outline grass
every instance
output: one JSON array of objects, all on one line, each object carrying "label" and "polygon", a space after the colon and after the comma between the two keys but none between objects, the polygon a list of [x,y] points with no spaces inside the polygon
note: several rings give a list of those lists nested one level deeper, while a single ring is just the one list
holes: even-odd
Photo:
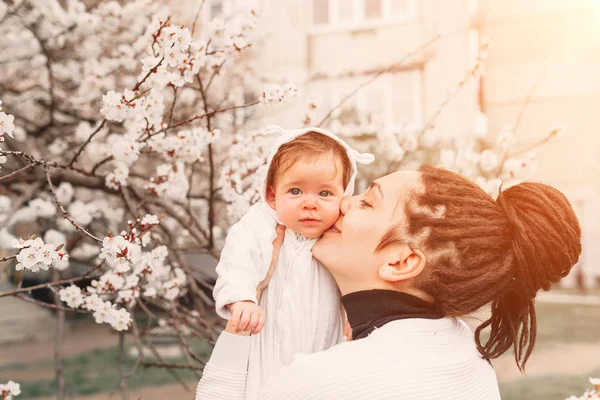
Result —
[{"label": "grass", "polygon": [[[96,349],[81,353],[65,360],[65,377],[68,396],[89,395],[116,390],[120,381],[118,368],[119,352],[117,347],[102,349]],[[145,386],[158,386],[178,382],[165,368],[147,368],[141,367],[127,380],[127,388],[134,389]],[[56,393],[56,387],[54,379],[45,379],[41,380],[20,380],[22,393],[19,399],[28,399],[45,396],[50,396]],[[189,340],[197,355],[207,358],[212,348],[207,343],[199,340]],[[176,370],[177,375],[184,381],[192,381],[197,379],[196,375],[190,370]],[[130,371],[135,366],[136,360],[128,357],[125,363],[125,371]],[[174,363],[188,363],[183,359],[168,359],[167,362]],[[49,368],[53,368],[50,362]]]},{"label": "grass", "polygon": [[[591,305],[554,304],[549,303],[536,303],[538,327],[538,335],[534,352],[551,350],[567,344],[582,343],[600,343],[600,307]],[[589,376],[600,377],[600,369],[579,375],[563,375],[557,374],[534,377],[525,376],[517,380],[500,384],[502,400],[563,400],[572,395],[581,396],[586,389],[593,389],[588,380]],[[600,360],[597,365],[600,367]]]},{"label": "grass", "polygon": [[[538,319],[538,337],[535,352],[550,350],[567,344],[578,343],[600,343],[600,306],[538,303],[536,307]],[[115,391],[119,383],[118,360],[118,349],[114,347],[106,349],[97,349],[82,353],[65,360],[65,373],[69,395],[73,396],[90,395],[98,393]],[[588,381],[589,376],[600,376],[600,369],[590,374],[574,375],[560,375],[560,368],[557,374],[538,377],[524,377],[514,381],[500,384],[502,400],[563,400],[572,395],[580,395],[591,386]],[[146,386],[157,386],[178,382],[163,368],[140,368],[128,381],[128,388],[133,389]],[[44,396],[50,396],[56,393],[54,379],[20,380],[22,395],[18,398],[24,400]],[[191,344],[199,355],[208,357],[212,349],[206,342],[195,340]],[[18,363],[0,366],[0,372],[29,369],[26,365]],[[177,374],[185,381],[196,381],[195,375],[190,370],[178,370]],[[126,371],[131,370],[135,363],[135,359],[126,359]],[[33,369],[46,368],[54,368],[49,360],[45,365],[36,365]],[[185,360],[172,360],[168,362],[185,363]]]},{"label": "grass", "polygon": [[596,305],[581,305],[565,304],[537,303],[536,307],[538,326],[537,344],[542,345],[552,345],[568,343],[587,343],[600,342],[600,307]]},{"label": "grass", "polygon": [[501,400],[563,400],[573,395],[581,396],[586,389],[594,389],[587,379],[591,376],[594,377],[600,376],[600,370],[596,370],[590,374],[574,375],[548,375],[540,377],[528,378],[512,382],[500,384]]}]

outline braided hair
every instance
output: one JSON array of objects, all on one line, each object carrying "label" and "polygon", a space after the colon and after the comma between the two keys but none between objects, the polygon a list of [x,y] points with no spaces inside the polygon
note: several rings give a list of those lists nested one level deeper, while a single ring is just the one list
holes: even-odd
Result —
[{"label": "braided hair", "polygon": [[[417,281],[418,287],[433,297],[439,312],[447,316],[458,317],[471,313],[491,302],[491,316],[476,329],[475,338],[479,352],[487,359],[497,358],[513,346],[517,366],[523,371],[535,344],[536,330],[535,296],[540,289],[549,290],[552,285],[568,274],[573,265],[577,262],[581,252],[581,230],[576,216],[567,198],[553,187],[539,183],[522,183],[503,191],[495,201],[480,188],[456,173],[430,166],[422,166],[420,171],[423,190],[413,192],[406,208],[409,241],[416,244],[427,256],[427,268]],[[490,338],[482,344],[482,331],[490,327]]]}]

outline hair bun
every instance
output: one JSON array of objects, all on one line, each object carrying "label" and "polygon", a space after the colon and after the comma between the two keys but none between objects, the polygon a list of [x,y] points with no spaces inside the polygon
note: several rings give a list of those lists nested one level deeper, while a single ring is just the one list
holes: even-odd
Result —
[{"label": "hair bun", "polygon": [[497,202],[504,211],[511,226],[511,244],[514,261],[513,267],[515,283],[526,290],[528,297],[533,298],[540,289],[549,290],[552,285],[568,274],[572,267],[576,264],[581,253],[581,230],[576,215],[567,198],[558,190],[550,186],[539,183],[525,182],[512,187],[500,193]]}]

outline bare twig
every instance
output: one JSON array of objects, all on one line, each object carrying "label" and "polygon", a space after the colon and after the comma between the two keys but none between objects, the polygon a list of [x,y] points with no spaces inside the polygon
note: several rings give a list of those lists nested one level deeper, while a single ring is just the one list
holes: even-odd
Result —
[{"label": "bare twig", "polygon": [[104,126],[107,120],[103,119],[99,126],[97,127],[95,131],[91,133],[87,140],[84,143],[79,149],[71,160],[68,164],[68,167],[72,167],[81,153],[82,153],[85,148],[91,141],[96,134],[99,133]]},{"label": "bare twig", "polygon": [[535,91],[541,82],[543,80],[540,78],[533,84],[528,93],[520,109],[513,127],[513,133],[516,133],[522,121],[522,119],[529,104],[530,103],[532,98]]},{"label": "bare twig", "polygon": [[541,146],[547,143],[552,139],[558,134],[558,130],[552,130],[549,135],[548,135],[542,139],[530,145],[518,150],[511,154],[510,155],[511,158],[530,152],[536,148]]},{"label": "bare twig", "polygon": [[83,314],[91,314],[92,312],[87,310],[79,309],[75,309],[67,307],[62,306],[58,306],[54,304],[47,303],[34,299],[23,294],[15,294],[14,297],[18,298],[24,301],[32,303],[46,308],[50,308],[55,310],[59,310],[78,313]]},{"label": "bare twig", "polygon": [[200,1],[200,5],[193,21],[192,26],[191,35],[193,39],[195,32],[198,20],[202,9],[205,2],[205,0]]},{"label": "bare twig", "polygon": [[104,264],[100,262],[100,264],[91,268],[85,273],[81,276],[73,278],[44,283],[24,288],[16,289],[8,291],[0,292],[0,298],[14,295],[22,293],[28,293],[35,290],[44,289],[49,289],[56,286],[65,285],[71,284],[86,279],[94,272],[100,268]]},{"label": "bare twig", "polygon": [[[54,344],[55,346],[54,352],[55,372],[55,376],[57,384],[57,396],[58,400],[65,400],[66,387],[64,374],[63,355],[63,346],[65,322],[65,310],[59,308],[56,313],[55,340]],[[52,281],[60,281],[60,275],[59,271],[53,268],[51,274]],[[62,303],[57,293],[53,293],[54,306],[61,307]]]},{"label": "bare twig", "polygon": [[4,257],[0,259],[0,262],[5,262],[13,259],[17,259],[16,258],[17,255],[14,255],[10,256]]},{"label": "bare twig", "polygon": [[64,218],[65,218],[77,229],[96,241],[102,243],[102,240],[98,238],[90,233],[84,228],[78,224],[72,219],[64,208],[64,207],[59,201],[52,183],[50,174],[46,165],[44,169],[46,174],[49,188],[57,205],[63,213]]},{"label": "bare twig", "polygon": [[168,368],[185,369],[202,370],[205,368],[202,366],[196,366],[184,364],[167,363],[163,362],[142,362],[142,365],[146,367],[161,367]]},{"label": "bare twig", "polygon": [[0,181],[7,179],[10,179],[11,177],[27,170],[34,167],[35,165],[35,163],[31,163],[27,165],[26,166],[14,171],[7,175],[2,176],[0,177]]},{"label": "bare twig", "polygon": [[446,97],[442,102],[434,113],[425,124],[419,133],[419,135],[423,135],[426,132],[434,127],[437,119],[441,114],[446,107],[452,100],[466,85],[472,78],[477,76],[482,66],[483,61],[479,56],[474,66],[468,71],[466,75],[454,88]]},{"label": "bare twig", "polygon": [[164,133],[166,129],[170,129],[179,127],[183,125],[188,124],[199,119],[204,118],[232,110],[254,106],[260,103],[258,100],[254,102],[241,105],[226,107],[228,108],[219,109],[195,116],[188,119],[177,122],[173,125],[152,133],[147,137],[143,139],[146,140],[161,133]]},{"label": "bare twig", "polygon": [[111,155],[112,156],[108,156],[102,160],[95,164],[90,172],[91,175],[95,175],[96,170],[102,165],[110,161],[115,157]]},{"label": "bare twig", "polygon": [[[212,143],[209,143],[208,147],[209,161],[209,193],[208,228],[209,229],[208,236],[208,245],[209,249],[214,249],[214,180],[215,170]],[[200,74],[197,75],[200,88],[201,96],[202,96],[205,113],[208,114],[207,89],[204,88]],[[207,129],[211,131],[211,116],[207,115]]]},{"label": "bare twig", "polygon": [[361,84],[348,94],[335,106],[331,109],[317,125],[318,128],[323,125],[330,117],[335,110],[338,109],[347,101],[363,88],[371,83],[384,74],[393,70],[408,60],[415,55],[439,40],[443,37],[446,37],[457,33],[453,33],[448,35],[437,35],[432,38],[404,56],[401,60],[394,63],[379,72],[372,77]]},{"label": "bare twig", "polygon": [[162,63],[164,60],[164,55],[157,64],[157,65],[150,69],[146,75],[141,79],[143,80],[138,81],[132,90],[133,92],[138,91],[141,85],[148,79],[151,74],[156,73],[158,68]]},{"label": "bare twig", "polygon": [[125,331],[121,331],[119,334],[119,368],[120,382],[119,387],[121,391],[121,400],[128,400],[127,383],[127,377],[125,371]]}]

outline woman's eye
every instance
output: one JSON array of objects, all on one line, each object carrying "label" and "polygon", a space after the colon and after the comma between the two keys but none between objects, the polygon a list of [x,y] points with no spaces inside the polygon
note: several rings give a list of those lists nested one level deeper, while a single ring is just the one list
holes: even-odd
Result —
[{"label": "woman's eye", "polygon": [[362,207],[367,207],[371,208],[373,206],[364,200],[361,200],[360,203]]},{"label": "woman's eye", "polygon": [[333,194],[327,191],[323,191],[319,193],[319,196],[326,197],[327,197]]},{"label": "woman's eye", "polygon": [[294,188],[290,190],[290,193],[293,195],[299,195],[301,193],[300,189],[296,188]]}]

